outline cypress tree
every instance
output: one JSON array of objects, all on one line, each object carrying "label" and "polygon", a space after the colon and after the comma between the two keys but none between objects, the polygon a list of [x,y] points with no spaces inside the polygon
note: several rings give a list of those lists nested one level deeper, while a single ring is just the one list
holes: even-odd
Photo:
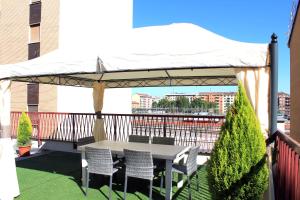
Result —
[{"label": "cypress tree", "polygon": [[208,166],[210,185],[215,193],[217,198],[222,199],[261,199],[263,194],[267,187],[268,183],[268,170],[265,157],[266,149],[265,141],[261,130],[259,122],[256,117],[255,113],[246,95],[245,89],[239,82],[238,92],[234,103],[230,108],[227,113],[225,122],[221,129],[220,136],[214,147]]},{"label": "cypress tree", "polygon": [[32,125],[32,124],[30,119],[23,111],[22,113],[19,120],[17,132],[18,133],[17,138],[18,147],[19,146],[26,146],[31,144]]}]

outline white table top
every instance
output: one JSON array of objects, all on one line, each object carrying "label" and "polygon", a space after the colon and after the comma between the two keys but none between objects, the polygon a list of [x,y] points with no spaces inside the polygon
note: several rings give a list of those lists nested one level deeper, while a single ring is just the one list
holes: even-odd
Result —
[{"label": "white table top", "polygon": [[177,157],[183,154],[189,150],[189,147],[183,146],[168,145],[154,144],[137,143],[133,142],[126,142],[114,141],[105,140],[97,142],[81,146],[79,146],[77,150],[84,151],[85,147],[102,148],[107,148],[111,150],[112,154],[124,155],[123,154],[123,150],[126,149],[134,150],[139,151],[146,151],[151,152],[153,158],[156,158],[168,160],[173,160]]}]

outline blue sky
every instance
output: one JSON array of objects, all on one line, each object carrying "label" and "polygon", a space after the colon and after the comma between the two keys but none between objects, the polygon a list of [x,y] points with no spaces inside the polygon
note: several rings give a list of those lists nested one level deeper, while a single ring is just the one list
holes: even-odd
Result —
[{"label": "blue sky", "polygon": [[[184,22],[193,23],[218,34],[231,39],[245,42],[264,43],[269,43],[271,34],[274,32],[278,35],[279,47],[279,86],[278,90],[290,93],[290,74],[289,49],[287,46],[287,36],[292,0],[253,0],[249,1],[243,0],[228,0],[218,1],[212,0],[208,1],[198,0],[133,0],[134,4],[134,14],[133,19],[134,27],[138,27],[158,25],[163,25],[173,23]],[[161,96],[166,93],[177,92],[193,93],[201,91],[234,91],[237,87],[202,87],[180,87],[136,88],[132,89],[132,93],[140,92],[147,93],[152,95]]]}]

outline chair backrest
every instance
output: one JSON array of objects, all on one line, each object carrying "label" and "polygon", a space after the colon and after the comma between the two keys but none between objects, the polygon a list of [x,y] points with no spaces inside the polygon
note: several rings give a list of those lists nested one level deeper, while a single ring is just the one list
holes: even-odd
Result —
[{"label": "chair backrest", "polygon": [[140,151],[136,151],[132,150],[124,149],[125,162],[126,168],[126,175],[132,177],[140,178],[145,179],[152,180],[154,175],[153,174],[154,170],[153,165],[153,161],[152,156],[150,152]]},{"label": "chair backrest", "polygon": [[197,147],[191,147],[190,149],[186,163],[187,171],[187,175],[190,175],[196,171],[197,171],[197,157],[199,150],[199,146],[195,146]]},{"label": "chair backrest", "polygon": [[92,143],[96,142],[95,141],[95,140],[94,136],[90,136],[90,137],[79,138],[77,142],[77,146],[80,146]]},{"label": "chair backrest", "polygon": [[175,138],[171,137],[158,137],[154,136],[152,139],[152,143],[155,144],[159,144],[170,145],[174,145],[175,143]]},{"label": "chair backrest", "polygon": [[132,135],[129,135],[129,142],[133,142],[144,143],[149,143],[149,138],[150,140],[149,136]]},{"label": "chair backrest", "polygon": [[89,147],[85,147],[85,150],[86,160],[88,164],[88,172],[91,173],[101,174],[108,175],[112,175],[113,173],[113,163],[111,151],[110,149],[101,149]]}]

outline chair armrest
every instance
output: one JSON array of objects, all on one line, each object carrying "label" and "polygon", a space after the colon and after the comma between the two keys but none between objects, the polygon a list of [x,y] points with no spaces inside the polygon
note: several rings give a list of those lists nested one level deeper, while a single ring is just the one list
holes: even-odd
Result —
[{"label": "chair armrest", "polygon": [[113,162],[113,165],[119,164],[120,162],[120,160],[117,160]]},{"label": "chair armrest", "polygon": [[183,154],[181,155],[174,160],[174,164],[175,163],[183,164],[186,163],[187,157],[187,155],[185,154]]}]

